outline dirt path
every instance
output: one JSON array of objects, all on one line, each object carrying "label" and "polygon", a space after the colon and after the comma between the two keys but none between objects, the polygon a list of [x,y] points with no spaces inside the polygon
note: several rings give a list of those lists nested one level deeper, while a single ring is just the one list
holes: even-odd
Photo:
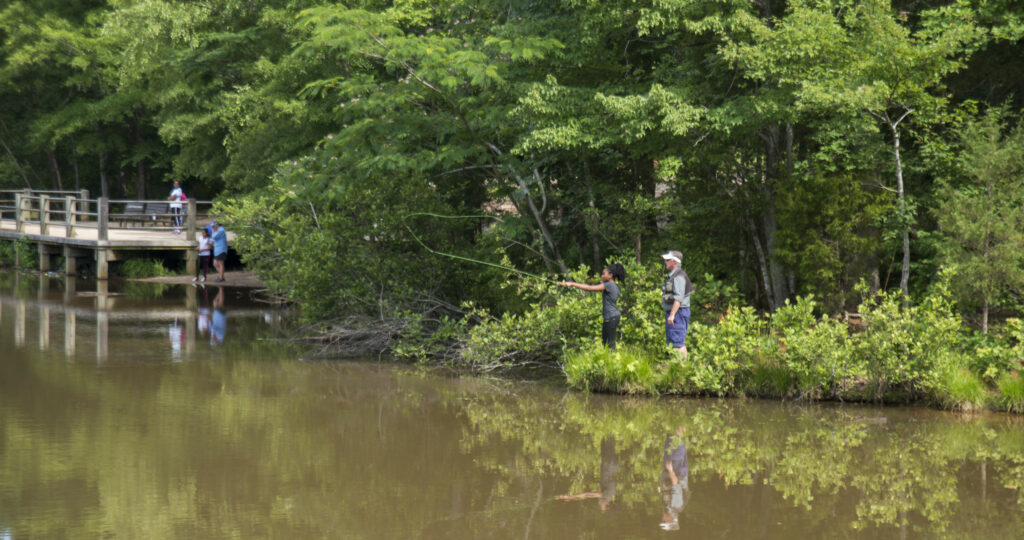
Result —
[{"label": "dirt path", "polygon": [[[210,286],[222,286],[256,288],[265,288],[265,286],[252,272],[242,271],[227,271],[225,274],[225,281],[221,283],[215,282],[216,274],[212,272],[208,275],[205,285]],[[157,283],[180,284],[192,284],[192,276],[184,275],[175,276],[140,278],[133,279],[130,281]]]}]

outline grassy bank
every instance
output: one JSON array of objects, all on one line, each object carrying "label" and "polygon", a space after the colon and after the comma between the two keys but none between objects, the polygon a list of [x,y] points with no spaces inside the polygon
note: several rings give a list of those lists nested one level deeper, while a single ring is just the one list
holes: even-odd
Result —
[{"label": "grassy bank", "polygon": [[826,315],[813,297],[802,297],[769,315],[739,305],[732,291],[705,276],[693,298],[694,315],[688,340],[689,356],[685,358],[665,347],[656,287],[661,277],[633,267],[622,300],[625,316],[620,328],[620,350],[612,352],[598,344],[600,294],[588,295],[555,290],[550,284],[534,283],[520,293],[532,296],[532,308],[525,315],[494,318],[470,329],[461,350],[464,361],[480,366],[526,362],[561,362],[569,386],[586,391],[649,395],[666,394],[763,397],[790,400],[831,400],[898,403],[921,403],[953,410],[1000,410],[1024,413],[1024,380],[1020,374],[1024,355],[1024,323],[1014,318],[985,336],[963,325],[943,279],[923,298],[905,307],[899,294],[866,294],[855,323]]}]

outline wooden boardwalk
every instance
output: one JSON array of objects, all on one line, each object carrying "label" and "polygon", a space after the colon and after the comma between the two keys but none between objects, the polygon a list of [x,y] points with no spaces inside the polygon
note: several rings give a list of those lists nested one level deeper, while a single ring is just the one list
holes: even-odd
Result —
[{"label": "wooden boardwalk", "polygon": [[[194,272],[196,261],[196,231],[210,221],[209,215],[200,213],[200,207],[209,209],[211,202],[190,200],[181,203],[180,213],[170,208],[167,201],[152,200],[146,201],[100,199],[90,199],[87,192],[12,190],[0,191],[0,240],[29,242],[36,246],[39,254],[39,270],[49,272],[54,254],[65,258],[65,274],[74,275],[81,260],[92,260],[95,264],[95,274],[98,279],[108,279],[108,262],[121,260],[145,251],[159,252],[164,257],[185,258],[187,272]],[[234,237],[229,233],[229,243]]]},{"label": "wooden boardwalk", "polygon": [[40,223],[24,223],[20,232],[16,230],[17,221],[3,218],[0,222],[0,238],[15,240],[25,237],[33,243],[41,242],[56,245],[68,245],[86,248],[97,248],[101,245],[115,249],[131,249],[135,250],[158,249],[176,250],[192,248],[196,245],[196,241],[189,241],[184,234],[175,235],[172,230],[123,229],[113,228],[108,230],[107,239],[101,242],[99,238],[99,233],[96,223],[79,223],[79,228],[75,228],[69,238],[65,227],[50,227],[46,235],[42,235]]}]

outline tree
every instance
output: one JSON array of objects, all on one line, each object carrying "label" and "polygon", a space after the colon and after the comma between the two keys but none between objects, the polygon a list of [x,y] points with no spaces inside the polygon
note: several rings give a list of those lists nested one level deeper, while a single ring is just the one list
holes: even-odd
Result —
[{"label": "tree", "polygon": [[905,186],[902,140],[904,122],[913,119],[925,123],[937,121],[948,100],[942,89],[944,78],[964,68],[971,53],[984,38],[984,31],[976,26],[972,9],[962,3],[921,12],[911,19],[908,13],[895,11],[889,0],[846,1],[796,0],[789,5],[786,16],[775,23],[752,27],[755,38],[752,43],[737,43],[728,47],[727,56],[746,68],[758,79],[778,81],[795,95],[794,108],[807,114],[829,114],[834,110],[869,123],[855,128],[882,132],[889,141],[894,188],[879,182],[879,187],[894,194],[897,200],[902,253],[900,288],[908,299],[911,255],[910,234],[914,217]]},{"label": "tree", "polygon": [[941,189],[936,214],[943,236],[942,253],[944,262],[957,270],[957,286],[964,304],[980,304],[982,333],[987,333],[989,326],[989,312],[996,298],[1003,293],[1020,290],[1024,285],[1024,123],[1007,128],[1007,111],[1002,107],[993,107],[979,120],[969,122],[961,133],[963,177],[948,180]]}]

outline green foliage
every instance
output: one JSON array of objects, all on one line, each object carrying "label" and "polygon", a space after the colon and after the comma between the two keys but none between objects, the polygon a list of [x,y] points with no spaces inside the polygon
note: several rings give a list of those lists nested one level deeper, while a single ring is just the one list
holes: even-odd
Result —
[{"label": "green foliage", "polygon": [[138,258],[132,258],[121,263],[115,267],[118,275],[127,278],[138,278],[168,276],[173,274],[165,267],[160,259]]},{"label": "green foliage", "polygon": [[23,236],[20,240],[13,242],[13,248],[16,253],[17,260],[20,260],[20,268],[39,269],[38,250],[36,245]]},{"label": "green foliage", "polygon": [[[471,329],[464,344],[463,357],[470,365],[489,366],[501,364],[512,365],[518,362],[536,362],[555,363],[561,359],[564,350],[577,350],[600,336],[602,319],[601,308],[601,294],[562,288],[551,282],[524,278],[507,282],[505,288],[515,287],[516,294],[527,304],[521,311],[504,313],[499,316],[483,315],[484,321]],[[618,330],[618,342],[653,357],[661,357],[665,344],[663,314],[660,305],[660,291],[664,278],[663,268],[627,262],[625,266],[628,278],[620,285],[621,295],[617,304],[623,315]],[[704,276],[704,280],[697,279],[691,300],[693,313],[701,313],[699,318],[713,318],[716,309],[735,294],[735,289],[717,282],[710,276]],[[580,267],[568,276],[579,283],[588,281],[588,269]],[[701,305],[706,305],[710,308],[702,313]]]},{"label": "green foliage", "polygon": [[1010,412],[1024,413],[1024,377],[1019,373],[1013,374],[1007,373],[1002,376],[998,382],[998,386],[1000,394],[999,398],[1001,407]]},{"label": "green foliage", "polygon": [[4,241],[0,241],[0,266],[4,266],[9,267],[15,265],[15,251],[16,247],[14,242]]}]

